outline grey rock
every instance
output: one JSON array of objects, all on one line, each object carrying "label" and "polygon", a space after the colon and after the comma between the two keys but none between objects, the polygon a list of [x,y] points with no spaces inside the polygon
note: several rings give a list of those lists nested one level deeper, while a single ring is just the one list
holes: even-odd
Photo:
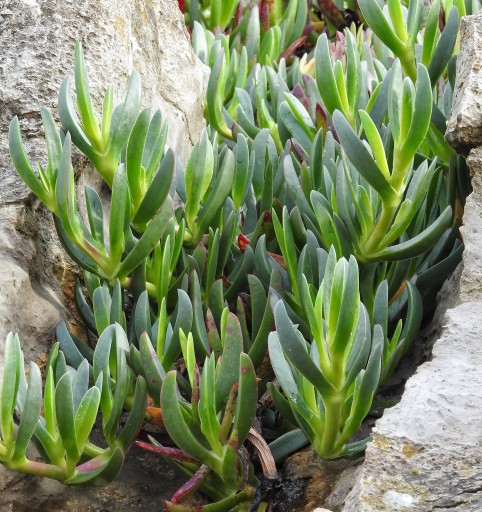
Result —
[{"label": "grey rock", "polygon": [[456,78],[451,116],[447,124],[446,140],[454,147],[461,150],[468,150],[482,145],[482,11],[477,14],[461,18],[460,37],[463,42],[460,46],[460,52],[457,59],[456,72]]},{"label": "grey rock", "polygon": [[482,372],[477,362],[482,356],[482,346],[480,342],[480,318],[482,314],[482,302],[468,302],[446,312],[444,329],[433,350],[433,360],[422,365],[414,376],[408,381],[401,402],[387,411],[377,423],[373,435],[373,442],[369,444],[358,484],[352,491],[343,510],[347,512],[377,512],[407,510],[422,512],[432,510],[450,510],[477,511],[482,510],[482,414],[480,402],[480,391],[482,384]]},{"label": "grey rock", "polygon": [[482,256],[481,252],[482,234],[482,229],[480,220],[482,217],[482,148],[476,148],[471,151],[467,161],[470,169],[473,192],[467,199],[464,214],[464,224],[461,228],[462,235],[465,247],[463,258],[463,269],[460,281],[458,293],[461,301],[478,301],[482,300]]},{"label": "grey rock", "polygon": [[[81,41],[87,63],[94,106],[99,113],[106,86],[113,85],[116,92],[115,103],[122,99],[129,74],[135,68],[142,76],[143,106],[159,108],[169,123],[168,143],[184,161],[204,126],[203,101],[209,70],[194,55],[176,0],[67,0],[60,2],[40,0],[1,0],[0,6],[0,214],[0,375],[2,371],[5,335],[11,330],[19,332],[26,361],[33,360],[42,365],[54,339],[56,325],[61,318],[71,320],[73,288],[76,268],[66,257],[57,240],[50,214],[29,192],[17,175],[10,161],[8,147],[8,125],[15,114],[19,117],[24,143],[32,166],[47,162],[39,110],[42,105],[49,108],[57,119],[57,97],[59,86],[66,75],[73,76],[73,53],[75,40]],[[118,511],[159,509],[161,498],[168,498],[180,483],[157,458],[142,454],[131,458],[118,479],[106,488],[72,489],[45,479],[37,479],[0,468],[0,510],[22,511]],[[87,160],[76,154],[74,162],[77,174],[92,173]]]},{"label": "grey rock", "polygon": [[[19,332],[26,359],[35,360],[43,357],[54,340],[54,330],[62,315],[66,315],[63,299],[62,287],[72,281],[72,273],[57,243],[53,239],[54,234],[50,228],[51,220],[43,208],[27,207],[16,203],[0,205],[0,259],[2,268],[0,274],[0,373],[3,368],[4,342],[9,331]],[[58,282],[55,287],[48,285],[55,280]],[[45,266],[45,261],[49,262],[49,271]]]},{"label": "grey rock", "polygon": [[[203,101],[209,70],[193,53],[181,13],[173,0],[86,0],[58,2],[47,2],[39,0],[4,0],[1,5],[0,58],[0,119],[5,131],[0,139],[0,155],[8,155],[6,128],[13,117],[18,114],[32,162],[43,161],[44,147],[36,142],[41,133],[39,109],[43,105],[56,114],[58,88],[66,75],[73,76],[73,50],[76,39],[83,44],[94,102],[100,108],[102,97],[108,85],[113,85],[119,102],[123,94],[129,73],[135,68],[142,76],[143,105],[160,109],[169,121],[168,143],[184,160],[204,126]],[[8,158],[2,158],[0,165],[3,185],[0,190],[0,201],[12,201],[25,198],[27,193],[9,162]]]}]

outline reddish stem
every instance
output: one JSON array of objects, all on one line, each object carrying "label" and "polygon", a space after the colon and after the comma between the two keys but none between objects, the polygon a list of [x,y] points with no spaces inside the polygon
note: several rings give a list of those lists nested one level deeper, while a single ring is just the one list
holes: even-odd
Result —
[{"label": "reddish stem", "polygon": [[192,495],[192,494],[198,490],[202,483],[209,473],[210,469],[206,466],[202,465],[192,477],[183,485],[175,492],[171,499],[172,503],[176,504]]},{"label": "reddish stem", "polygon": [[165,457],[172,458],[183,461],[193,463],[200,463],[198,461],[181,450],[176,448],[161,446],[153,445],[153,444],[141,441],[135,441],[136,445],[145,450],[153,452]]}]

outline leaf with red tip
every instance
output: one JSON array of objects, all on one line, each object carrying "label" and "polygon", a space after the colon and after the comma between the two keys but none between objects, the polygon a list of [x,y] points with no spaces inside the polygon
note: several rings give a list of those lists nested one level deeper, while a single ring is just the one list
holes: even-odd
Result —
[{"label": "leaf with red tip", "polygon": [[177,503],[187,498],[199,489],[203,482],[210,472],[210,468],[204,465],[202,465],[195,474],[191,477],[189,481],[179,488],[174,494],[171,499],[173,503]]},{"label": "leaf with red tip", "polygon": [[141,441],[135,441],[135,444],[139,447],[147,451],[155,453],[164,457],[170,458],[186,462],[195,463],[200,462],[183,451],[177,448],[170,447],[166,447],[161,445],[156,445],[149,443]]}]

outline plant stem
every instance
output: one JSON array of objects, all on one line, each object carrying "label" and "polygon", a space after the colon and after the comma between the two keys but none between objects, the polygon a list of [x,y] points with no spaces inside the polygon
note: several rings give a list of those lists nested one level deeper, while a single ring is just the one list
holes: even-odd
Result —
[{"label": "plant stem", "polygon": [[84,453],[85,453],[91,457],[95,458],[96,457],[103,454],[106,451],[90,442],[87,442],[84,447]]},{"label": "plant stem", "polygon": [[364,244],[362,257],[369,261],[370,257],[370,253],[375,253],[383,249],[380,245],[389,230],[395,215],[399,207],[403,197],[404,187],[404,182],[410,163],[403,154],[399,145],[397,144],[394,149],[393,164],[393,169],[390,181],[393,190],[395,191],[390,198],[386,200],[382,200],[382,211],[374,230],[366,244]]},{"label": "plant stem", "polygon": [[54,479],[61,482],[65,481],[66,477],[66,468],[59,466],[47,464],[42,462],[32,461],[25,459],[20,463],[4,463],[10,469],[37,476],[40,476]]},{"label": "plant stem", "polygon": [[366,243],[362,248],[363,253],[359,257],[360,261],[371,261],[371,255],[377,252],[381,249],[380,244],[388,231],[400,203],[398,196],[395,200],[391,199],[390,203],[386,202],[382,203],[382,211],[375,228],[372,234]]},{"label": "plant stem", "polygon": [[333,452],[339,434],[340,428],[341,414],[344,398],[342,394],[336,394],[325,401],[325,426],[321,443],[316,449],[319,455],[324,458],[331,458],[335,455]]},{"label": "plant stem", "polygon": [[417,68],[414,49],[413,46],[406,46],[405,52],[401,53],[399,56],[402,67],[405,74],[410,77],[411,80],[415,83],[417,76]]}]

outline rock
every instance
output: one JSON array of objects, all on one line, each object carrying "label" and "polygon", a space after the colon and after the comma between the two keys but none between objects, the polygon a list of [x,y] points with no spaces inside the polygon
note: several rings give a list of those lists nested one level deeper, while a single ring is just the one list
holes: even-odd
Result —
[{"label": "rock", "polygon": [[462,235],[465,247],[463,255],[463,270],[460,281],[459,288],[460,301],[482,301],[482,255],[480,250],[482,241],[482,231],[480,221],[482,217],[482,147],[472,150],[467,161],[470,169],[472,180],[473,192],[467,199],[464,215],[464,224],[461,228]]},{"label": "rock", "polygon": [[[60,250],[51,227],[51,220],[43,208],[38,209],[39,203],[35,201],[25,206],[18,203],[0,205],[0,259],[2,263],[0,278],[0,373],[3,367],[4,342],[9,331],[19,332],[26,360],[35,360],[42,357],[53,343],[55,326],[67,312],[62,301],[72,282],[72,272]],[[49,266],[48,271],[45,264],[48,260]]]},{"label": "rock", "polygon": [[[89,73],[91,93],[98,113],[106,86],[113,85],[117,95],[115,103],[122,98],[130,71],[135,68],[142,74],[143,106],[159,107],[169,123],[168,142],[184,161],[204,125],[203,102],[209,70],[194,56],[178,4],[173,0],[83,0],[63,2],[47,2],[40,0],[2,0],[0,10],[0,174],[0,258],[2,265],[0,276],[0,375],[3,367],[4,340],[10,329],[19,332],[26,359],[43,363],[53,341],[56,324],[71,311],[72,292],[76,268],[68,259],[58,242],[50,215],[29,192],[17,175],[10,160],[8,148],[8,126],[13,116],[18,115],[27,153],[33,166],[47,159],[40,120],[40,106],[47,106],[58,120],[56,109],[58,90],[64,77],[73,74],[73,50],[76,39],[82,43]],[[37,479],[0,469],[1,510],[110,511],[159,509],[161,496],[166,499],[181,482],[165,486],[163,480],[172,476],[157,458],[143,455],[142,460],[135,457],[127,464],[118,480],[104,489],[72,489],[45,479]],[[89,169],[86,159],[77,157],[74,166],[79,173]],[[153,460],[148,468],[144,460]],[[31,500],[33,489],[37,499]]]},{"label": "rock", "polygon": [[457,58],[455,86],[451,116],[447,124],[446,140],[455,148],[467,151],[472,148],[482,145],[482,11],[475,15],[463,17],[461,21],[460,32],[460,39],[464,42],[460,46],[460,52]]},{"label": "rock", "polygon": [[375,426],[373,442],[369,445],[358,485],[352,492],[343,511],[348,512],[378,512],[404,510],[428,511],[433,509],[475,511],[482,510],[482,407],[480,401],[480,390],[482,386],[482,374],[478,362],[482,356],[482,346],[480,342],[480,318],[482,314],[482,302],[468,302],[448,311],[445,317],[445,327],[433,350],[433,360],[421,366],[415,375],[408,381],[401,403],[386,412]]},{"label": "rock", "polygon": [[[135,67],[142,75],[143,105],[160,108],[169,122],[169,143],[184,160],[204,125],[203,105],[208,69],[194,56],[182,16],[176,3],[170,0],[82,0],[57,4],[35,0],[5,0],[1,8],[0,55],[0,124],[2,131],[0,140],[0,259],[20,268],[13,273],[30,277],[33,292],[18,299],[15,290],[8,286],[0,287],[0,370],[2,366],[3,341],[8,331],[13,329],[31,339],[32,356],[39,357],[49,345],[55,325],[64,314],[58,304],[70,301],[74,270],[57,241],[50,215],[40,206],[17,175],[9,158],[7,128],[13,116],[18,115],[27,152],[33,167],[39,162],[45,163],[46,153],[39,113],[40,106],[46,106],[57,116],[56,108],[58,89],[65,76],[73,74],[73,51],[75,40],[82,41],[90,77],[90,89],[98,111],[106,87],[112,83],[120,101],[123,94],[129,72]],[[77,159],[76,171],[86,170],[86,159]],[[55,306],[49,311],[47,305],[53,302]],[[15,318],[23,318],[23,322],[15,323]],[[21,303],[27,306],[22,314]]]},{"label": "rock", "polygon": [[326,511],[326,508],[313,508],[319,506],[325,506],[334,511],[340,510],[354,484],[356,474],[363,459],[361,458],[354,460],[342,459],[330,461],[322,460],[311,447],[291,455],[286,461],[283,467],[283,482],[281,488],[273,498],[273,503],[277,512],[307,512]]}]

